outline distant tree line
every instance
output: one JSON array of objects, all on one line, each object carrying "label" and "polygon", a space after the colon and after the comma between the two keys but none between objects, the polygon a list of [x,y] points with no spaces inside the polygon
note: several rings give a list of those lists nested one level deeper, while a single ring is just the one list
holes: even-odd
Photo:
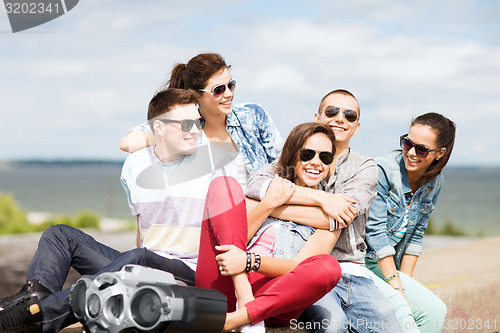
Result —
[{"label": "distant tree line", "polygon": [[44,230],[48,227],[54,224],[64,224],[83,229],[90,228],[99,229],[100,217],[95,213],[88,211],[81,211],[74,216],[64,215],[51,218],[41,223],[29,223],[26,212],[19,206],[12,195],[0,193],[0,234],[14,234],[34,232],[40,232]]}]

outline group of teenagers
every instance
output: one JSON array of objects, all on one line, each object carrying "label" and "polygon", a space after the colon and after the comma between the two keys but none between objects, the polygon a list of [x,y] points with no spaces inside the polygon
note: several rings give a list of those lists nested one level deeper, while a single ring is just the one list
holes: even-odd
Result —
[{"label": "group of teenagers", "polygon": [[69,303],[70,289],[62,289],[71,266],[81,274],[98,276],[101,272],[117,271],[127,264],[137,264],[166,271],[187,285],[218,290],[227,297],[227,313],[223,331],[265,332],[265,326],[303,327],[318,332],[441,332],[447,309],[443,301],[411,277],[422,248],[423,235],[443,185],[442,170],[448,162],[455,140],[455,123],[438,113],[422,114],[413,120],[407,133],[399,137],[401,149],[374,160],[350,149],[350,141],[360,128],[360,106],[352,93],[341,89],[330,92],[321,101],[312,121],[294,127],[284,142],[266,109],[256,104],[232,104],[236,84],[224,59],[217,53],[204,53],[174,67],[169,82],[157,92],[149,103],[146,123],[132,129],[120,142],[120,148],[130,153],[124,163],[121,178],[132,214],[137,216],[137,247],[122,253],[99,242],[81,230],[64,225],[52,225],[41,236],[37,250],[28,269],[26,285],[16,294],[0,300],[0,332],[56,332],[76,321]]}]

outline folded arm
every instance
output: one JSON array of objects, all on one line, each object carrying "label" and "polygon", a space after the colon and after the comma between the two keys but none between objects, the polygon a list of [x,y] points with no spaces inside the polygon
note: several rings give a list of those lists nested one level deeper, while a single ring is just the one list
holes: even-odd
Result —
[{"label": "folded arm", "polygon": [[[284,220],[292,220],[296,223],[313,227],[318,229],[322,229],[326,230],[330,229],[330,218],[320,207],[314,206],[288,205],[284,204],[269,211],[267,215]],[[247,210],[249,212],[257,207],[259,201],[250,198],[246,198]],[[256,232],[262,223],[262,221],[257,225],[252,225],[249,222],[249,241]]]},{"label": "folded arm", "polygon": [[[315,255],[326,254],[330,254],[340,234],[341,230],[330,231],[324,230],[316,230],[296,256],[292,259],[286,259],[261,256],[261,264],[258,272],[269,277],[277,277],[289,273],[301,262],[306,259]],[[246,252],[233,245],[223,245],[216,247],[216,250],[224,252],[216,256],[216,260],[218,264],[224,266],[225,270],[220,274],[225,275],[232,275],[239,274],[245,271],[246,259]],[[252,255],[252,268],[254,263],[254,258]]]},{"label": "folded arm", "polygon": [[264,198],[259,202],[253,201],[247,198],[247,214],[248,236],[248,240],[250,240],[260,227],[265,220],[269,217],[271,212],[276,208],[280,206],[292,196],[297,187],[291,182],[276,175],[269,186],[268,190]]},{"label": "folded arm", "polygon": [[[302,206],[318,207],[322,209],[324,214],[339,222],[343,227],[353,221],[357,213],[354,207],[355,201],[347,195],[341,194],[332,194],[321,190],[317,190],[303,187],[297,187],[292,196],[283,204]],[[275,169],[274,163],[265,165],[255,172],[251,174],[249,180],[246,191],[246,195],[251,198],[257,200],[263,200],[274,177]],[[329,223],[323,218],[318,221],[318,212],[311,213],[313,218],[309,220],[307,211],[300,211],[301,207],[297,207],[290,209],[285,207],[275,211],[270,214],[271,216],[285,220],[291,220],[301,224],[322,228],[330,228]]]}]

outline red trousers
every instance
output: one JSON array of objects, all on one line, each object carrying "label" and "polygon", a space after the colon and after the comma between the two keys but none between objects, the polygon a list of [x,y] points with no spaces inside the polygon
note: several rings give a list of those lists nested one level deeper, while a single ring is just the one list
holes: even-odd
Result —
[{"label": "red trousers", "polygon": [[[256,272],[249,273],[249,280],[252,286],[255,299],[245,305],[248,311],[252,324],[265,320],[267,326],[289,326],[291,319],[297,319],[304,310],[321,298],[335,286],[340,278],[341,270],[337,260],[329,255],[317,255],[304,260],[293,270],[289,273],[275,278],[270,278]],[[226,295],[228,302],[228,312],[234,311],[236,302],[233,283],[230,276],[221,276],[215,258],[220,252],[215,250],[215,246],[232,244],[246,251],[247,237],[247,231],[246,208],[242,189],[233,177],[219,177],[214,179],[210,185],[205,204],[204,218],[202,225],[198,263],[195,278],[196,287],[216,289]]]}]

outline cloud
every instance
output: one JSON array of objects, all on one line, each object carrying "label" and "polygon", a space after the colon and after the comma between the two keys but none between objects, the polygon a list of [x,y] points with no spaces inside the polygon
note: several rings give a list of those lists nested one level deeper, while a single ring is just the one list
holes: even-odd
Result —
[{"label": "cloud", "polygon": [[[500,86],[500,34],[499,5],[495,3],[480,4],[474,1],[415,2],[386,0],[375,3],[363,1],[289,1],[287,8],[261,1],[224,1],[218,6],[201,1],[186,4],[172,1],[155,1],[140,5],[135,1],[123,1],[118,7],[114,2],[86,0],[62,17],[31,32],[2,35],[0,62],[0,101],[0,136],[3,158],[58,157],[126,157],[118,149],[118,140],[129,128],[144,120],[147,105],[155,90],[164,82],[175,62],[184,62],[199,52],[212,51],[221,53],[232,66],[231,73],[238,83],[235,101],[261,103],[270,113],[284,136],[298,123],[311,120],[321,98],[330,90],[341,87],[352,91],[359,99],[362,111],[362,128],[352,144],[354,148],[368,155],[376,156],[397,148],[399,135],[406,131],[410,120],[417,115],[429,111],[440,112],[455,120],[458,126],[457,143],[451,162],[455,164],[500,165],[500,149],[485,145],[495,136],[500,100],[496,87]],[[488,114],[487,121],[477,114]]]}]

